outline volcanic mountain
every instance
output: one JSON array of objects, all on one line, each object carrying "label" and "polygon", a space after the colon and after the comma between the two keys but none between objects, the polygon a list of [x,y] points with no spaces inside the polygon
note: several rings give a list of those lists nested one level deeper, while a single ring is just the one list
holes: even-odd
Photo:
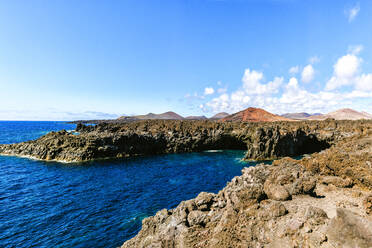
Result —
[{"label": "volcanic mountain", "polygon": [[348,108],[343,108],[345,109],[340,109],[333,112],[331,112],[327,114],[315,116],[312,116],[307,119],[312,120],[323,120],[328,118],[332,118],[338,120],[349,120],[368,119],[372,119],[372,118],[370,115],[370,114],[363,112],[359,112],[355,110]]},{"label": "volcanic mountain", "polygon": [[188,116],[186,117],[185,118],[185,119],[190,120],[204,120],[209,119],[205,116]]},{"label": "volcanic mountain", "polygon": [[[184,118],[176,113],[171,111],[169,111],[164,113],[158,114],[151,113],[144,115],[140,115],[127,117],[128,118],[135,120],[139,120],[156,119],[161,119],[178,120],[183,120]],[[126,117],[121,117],[118,119],[122,119],[126,118]]]},{"label": "volcanic mountain", "polygon": [[218,120],[226,117],[230,115],[229,114],[225,112],[222,112],[218,113],[208,119],[212,120]]},{"label": "volcanic mountain", "polygon": [[280,116],[287,118],[297,120],[305,120],[312,116],[318,116],[323,114],[317,113],[311,114],[304,112],[300,112],[302,113],[289,113],[283,114]]},{"label": "volcanic mountain", "polygon": [[250,107],[244,110],[228,116],[220,120],[223,121],[234,121],[253,122],[264,122],[285,121],[293,121],[293,120],[277,115],[273,114],[262,109]]},{"label": "volcanic mountain", "polygon": [[310,114],[303,112],[299,113],[290,113],[282,114],[281,116],[286,118],[293,119],[305,119],[311,116]]}]

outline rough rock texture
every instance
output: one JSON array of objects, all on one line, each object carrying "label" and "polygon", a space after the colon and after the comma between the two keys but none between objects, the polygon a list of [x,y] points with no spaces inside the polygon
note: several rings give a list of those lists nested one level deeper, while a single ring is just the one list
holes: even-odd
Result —
[{"label": "rough rock texture", "polygon": [[326,248],[341,247],[372,247],[372,218],[371,214],[372,202],[372,165],[372,131],[362,131],[357,135],[341,140],[328,149],[305,157],[300,160],[285,158],[274,161],[272,165],[261,164],[254,167],[244,168],[241,175],[234,178],[218,194],[214,194],[202,192],[194,199],[182,202],[175,209],[159,211],[155,216],[144,219],[141,231],[133,238],[124,243],[122,248],[137,247],[288,247],[322,247]]},{"label": "rough rock texture", "polygon": [[86,126],[79,124],[76,129],[81,135],[75,135],[64,131],[52,132],[36,140],[10,145],[0,145],[0,154],[22,156],[38,159],[71,162],[78,162],[96,159],[129,157],[143,155],[199,151],[214,149],[239,149],[248,150],[244,159],[261,160],[269,160],[287,156],[296,156],[309,153],[318,152],[348,137],[366,132],[372,128],[372,121],[318,121],[296,122],[254,123],[229,122],[225,123],[210,121],[147,120],[146,120],[127,123],[101,123],[95,126]]},{"label": "rough rock texture", "polygon": [[122,247],[303,247],[372,247],[372,122],[367,120],[355,121],[336,121],[332,120],[299,122],[253,123],[199,121],[162,121],[158,120],[127,123],[102,123],[96,126],[78,125],[77,130],[81,135],[74,135],[64,131],[50,133],[37,140],[9,145],[0,145],[0,154],[24,156],[47,160],[68,161],[82,161],[110,157],[123,157],[150,154],[198,151],[210,149],[247,149],[246,159],[269,159],[311,153],[300,160],[295,160],[288,157],[273,161],[272,165],[263,164],[242,169],[242,175],[234,178],[217,194],[202,192],[194,199],[182,202],[175,209],[159,211],[155,216],[144,219],[141,231],[132,239],[124,243]]}]

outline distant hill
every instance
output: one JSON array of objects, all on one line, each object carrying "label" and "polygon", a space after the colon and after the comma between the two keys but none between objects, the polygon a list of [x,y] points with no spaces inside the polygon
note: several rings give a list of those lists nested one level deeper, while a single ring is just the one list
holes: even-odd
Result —
[{"label": "distant hill", "polygon": [[[164,113],[158,114],[151,113],[144,115],[142,115],[132,116],[129,118],[133,119],[141,120],[154,119],[164,119],[179,120],[183,120],[184,118],[176,113],[171,111],[169,111]],[[128,118],[128,117],[122,117],[118,118],[121,119]]]},{"label": "distant hill", "polygon": [[284,121],[293,121],[293,120],[277,115],[271,113],[259,108],[255,108],[251,107],[244,110],[228,116],[220,120],[223,121],[233,121],[254,122],[265,122]]},{"label": "distant hill", "polygon": [[368,119],[372,119],[372,117],[367,113],[359,112],[355,110],[348,108],[343,108],[345,109],[340,109],[329,113],[327,114],[315,116],[312,116],[307,119],[312,120],[323,120],[328,118],[332,118],[338,120],[349,120]]},{"label": "distant hill", "polygon": [[311,117],[312,116],[318,116],[323,114],[319,113],[315,113],[311,114],[305,112],[301,112],[299,113],[289,113],[283,114],[280,116],[287,118],[297,120],[305,120]]},{"label": "distant hill", "polygon": [[311,116],[311,114],[303,112],[299,113],[290,113],[282,114],[281,116],[286,118],[293,119],[305,119]]},{"label": "distant hill", "polygon": [[190,120],[204,120],[209,119],[205,116],[187,116],[189,117],[185,117],[185,119]]},{"label": "distant hill", "polygon": [[226,117],[230,115],[229,114],[225,112],[222,112],[218,113],[208,119],[212,120],[218,120]]}]

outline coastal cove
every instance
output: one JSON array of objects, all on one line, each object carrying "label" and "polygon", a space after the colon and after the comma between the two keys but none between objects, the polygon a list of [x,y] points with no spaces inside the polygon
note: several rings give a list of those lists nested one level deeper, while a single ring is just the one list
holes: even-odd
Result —
[{"label": "coastal cove", "polygon": [[[234,176],[240,175],[243,167],[256,165],[252,162],[242,162],[245,151],[233,150],[158,155],[127,159],[96,161],[79,164],[65,164],[53,162],[46,162],[10,156],[0,156],[0,247],[28,247],[32,246],[43,247],[117,247],[138,233],[143,218],[153,215],[160,209],[176,207],[181,201],[194,198],[202,191],[218,193]],[[0,122],[0,143],[7,144],[35,139],[49,132],[63,129],[70,130],[74,129],[75,125],[58,122]]]}]

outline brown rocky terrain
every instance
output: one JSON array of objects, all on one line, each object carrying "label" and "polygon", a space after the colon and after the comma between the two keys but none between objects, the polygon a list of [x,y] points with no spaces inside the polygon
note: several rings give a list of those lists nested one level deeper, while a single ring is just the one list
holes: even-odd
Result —
[{"label": "brown rocky terrain", "polygon": [[299,122],[246,123],[238,122],[193,121],[159,120],[145,120],[141,121],[118,123],[101,123],[95,126],[86,126],[79,124],[76,130],[81,133],[77,135],[64,131],[52,132],[36,140],[8,145],[0,145],[0,154],[22,156],[37,159],[70,162],[79,162],[97,159],[129,157],[143,155],[200,151],[212,149],[238,149],[247,150],[245,159],[260,160],[276,159],[285,156],[293,156],[320,151],[347,135],[359,132],[358,125],[368,126],[370,122],[325,121]]},{"label": "brown rocky terrain", "polygon": [[[115,158],[162,153],[187,152],[214,149],[247,149],[245,159],[263,160],[276,159],[271,165],[263,164],[243,169],[242,175],[234,178],[226,187],[216,194],[202,192],[197,198],[182,202],[176,209],[159,211],[155,216],[144,219],[141,231],[135,237],[123,244],[123,247],[372,247],[372,121],[365,120],[353,121],[337,121],[333,120],[292,122],[225,122],[203,121],[147,120],[143,121],[116,123],[101,123],[95,126],[78,125],[76,130],[81,134],[76,135],[63,131],[50,133],[34,141],[8,145],[0,145],[0,154],[31,157],[37,159],[76,162],[106,158]],[[299,161],[284,156],[295,156],[308,153]]]},{"label": "brown rocky terrain", "polygon": [[287,118],[277,115],[270,113],[265,110],[258,108],[248,107],[250,108],[248,108],[244,110],[228,116],[221,119],[221,121],[227,122],[228,121],[232,121],[251,122],[264,122],[285,121],[291,121],[292,119]]},{"label": "brown rocky terrain", "polygon": [[[163,209],[154,216],[143,220],[141,231],[133,238],[123,244],[122,248],[137,247],[272,247],[321,247],[325,248],[344,247],[372,247],[372,131],[370,125],[357,125],[355,130],[344,134],[345,138],[341,139],[328,149],[306,156],[300,160],[285,158],[274,161],[272,165],[262,164],[242,170],[242,175],[234,178],[217,194],[202,192],[194,199],[181,202],[175,209],[169,210]],[[333,121],[334,126],[330,125],[326,129],[338,130],[339,126]]]}]

